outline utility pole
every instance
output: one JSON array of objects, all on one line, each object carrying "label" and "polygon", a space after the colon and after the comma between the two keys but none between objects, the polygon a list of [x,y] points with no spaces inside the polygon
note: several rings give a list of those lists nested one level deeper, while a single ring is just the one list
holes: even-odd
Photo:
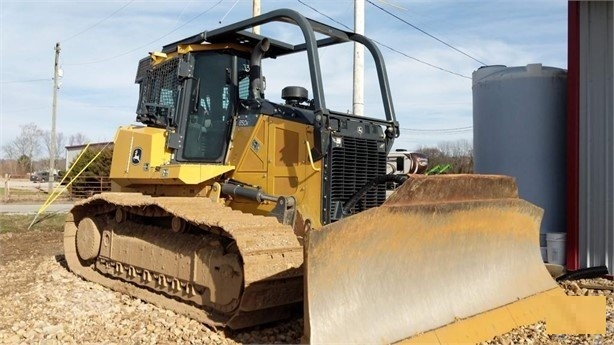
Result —
[{"label": "utility pole", "polygon": [[55,167],[56,143],[56,123],[57,101],[57,92],[59,88],[59,64],[60,44],[58,41],[55,46],[55,53],[53,93],[52,104],[52,119],[50,145],[49,177],[48,183],[48,193],[51,194],[53,190],[54,175]]},{"label": "utility pole", "polygon": [[[253,0],[253,6],[252,17],[255,17],[261,14],[261,9],[260,0]],[[260,34],[260,26],[255,26],[252,28],[252,32],[255,34]]]},{"label": "utility pole", "polygon": [[[353,80],[353,114],[358,115],[364,115],[364,47],[361,43],[354,42],[354,57]],[[364,21],[365,9],[365,4],[364,0],[354,0],[354,32],[358,34],[364,35],[365,19]]]}]

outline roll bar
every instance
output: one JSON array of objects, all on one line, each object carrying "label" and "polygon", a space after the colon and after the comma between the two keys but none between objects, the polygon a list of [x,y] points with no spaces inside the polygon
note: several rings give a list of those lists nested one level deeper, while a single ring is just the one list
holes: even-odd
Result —
[{"label": "roll bar", "polygon": [[[163,47],[163,52],[175,51],[178,45],[193,44],[204,42],[217,43],[230,42],[248,45],[253,49],[264,37],[244,30],[271,22],[284,22],[296,25],[301,29],[305,42],[297,45],[270,39],[270,48],[266,56],[273,57],[305,51],[308,57],[316,120],[316,126],[322,127],[322,115],[327,115],[328,111],[326,107],[322,81],[318,48],[351,41],[357,42],[364,45],[371,54],[375,63],[386,120],[392,125],[393,137],[399,137],[399,128],[394,111],[386,69],[382,54],[375,44],[368,38],[362,35],[342,30],[307,18],[292,9],[279,9],[216,29],[202,32],[170,44]],[[315,32],[328,36],[319,40],[315,39]]]}]

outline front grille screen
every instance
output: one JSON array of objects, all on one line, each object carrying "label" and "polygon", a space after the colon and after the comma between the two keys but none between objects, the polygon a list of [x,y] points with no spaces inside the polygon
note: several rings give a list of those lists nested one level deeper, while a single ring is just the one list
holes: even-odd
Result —
[{"label": "front grille screen", "polygon": [[[350,137],[342,137],[343,143],[342,147],[334,147],[331,151],[331,170],[330,207],[330,216],[331,222],[339,219],[338,207],[342,207],[354,194],[367,183],[377,177],[386,174],[386,152],[378,149],[381,143],[375,140]],[[360,199],[350,211],[352,215],[370,208],[379,206],[385,201],[386,195],[385,185],[381,184],[373,187]]]},{"label": "front grille screen", "polygon": [[175,104],[177,97],[179,81],[177,70],[179,58],[175,58],[153,68],[148,71],[143,86],[142,103],[147,104],[153,104],[166,106],[171,108],[175,108]]}]

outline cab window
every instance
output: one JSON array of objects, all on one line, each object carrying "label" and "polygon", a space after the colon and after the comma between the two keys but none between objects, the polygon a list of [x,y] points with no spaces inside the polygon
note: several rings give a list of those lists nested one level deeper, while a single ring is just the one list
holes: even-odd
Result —
[{"label": "cab window", "polygon": [[228,72],[232,67],[233,56],[212,52],[196,54],[194,73],[195,82],[192,89],[193,105],[188,114],[183,152],[183,158],[189,160],[211,162],[221,162],[227,145],[229,130],[232,118],[232,84],[228,80]]}]

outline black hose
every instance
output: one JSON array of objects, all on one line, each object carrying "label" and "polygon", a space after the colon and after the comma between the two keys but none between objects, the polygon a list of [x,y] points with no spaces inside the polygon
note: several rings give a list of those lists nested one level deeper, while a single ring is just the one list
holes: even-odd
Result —
[{"label": "black hose", "polygon": [[608,268],[605,266],[595,266],[597,267],[584,268],[569,272],[557,278],[556,277],[556,281],[570,280],[587,279],[595,278],[604,276],[608,274]]},{"label": "black hose", "polygon": [[404,183],[409,177],[405,175],[389,174],[386,175],[381,175],[374,178],[368,182],[356,192],[348,200],[344,205],[343,210],[342,209],[344,215],[349,214],[351,209],[373,186],[384,183],[393,182],[399,184]]}]

